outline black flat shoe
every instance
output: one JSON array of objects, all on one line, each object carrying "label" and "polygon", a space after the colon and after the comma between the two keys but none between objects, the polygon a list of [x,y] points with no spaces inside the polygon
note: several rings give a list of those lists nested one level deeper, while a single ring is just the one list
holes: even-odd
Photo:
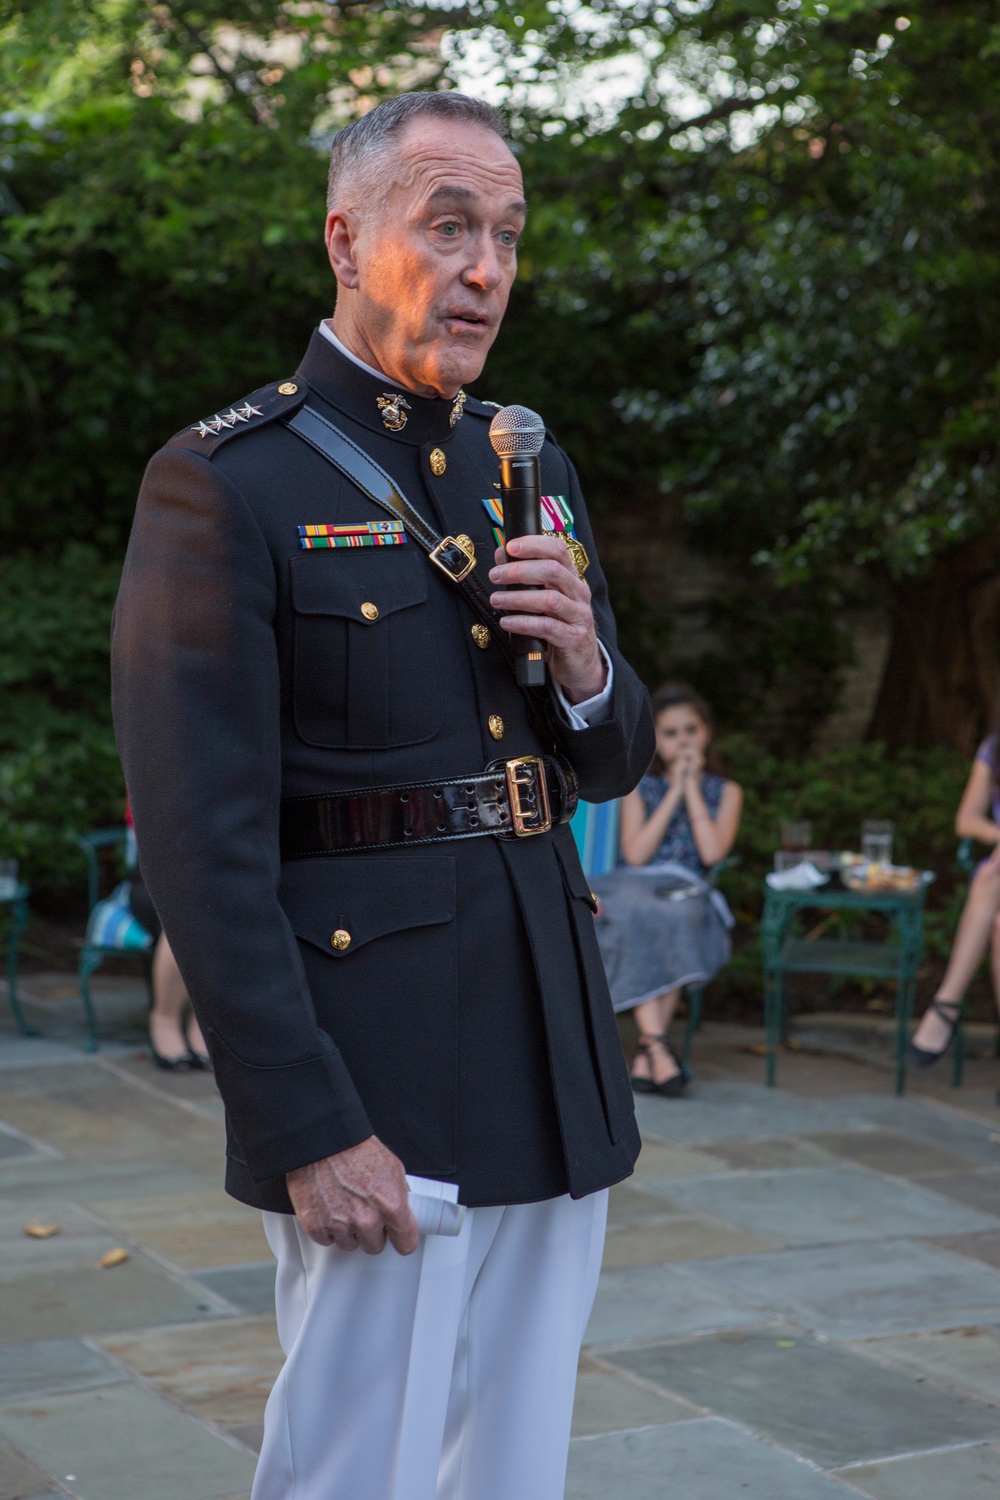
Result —
[{"label": "black flat shoe", "polygon": [[909,1043],[907,1055],[910,1066],[917,1068],[930,1068],[948,1051],[954,1036],[961,1013],[961,1003],[944,1001],[935,998],[930,1007],[949,1028],[949,1033],[944,1045],[939,1051],[933,1051],[920,1047],[913,1042]]},{"label": "black flat shoe", "polygon": [[654,1082],[652,1078],[638,1078],[631,1076],[630,1081],[634,1093],[649,1094],[672,1098],[681,1096],[690,1079],[690,1073],[678,1057],[670,1043],[661,1035],[640,1033],[637,1043],[637,1054],[641,1052],[647,1056],[652,1072],[652,1062],[649,1056],[654,1045],[659,1045],[665,1049],[678,1068],[678,1073],[659,1083]]},{"label": "black flat shoe", "polygon": [[189,1052],[174,1058],[168,1058],[158,1053],[155,1047],[150,1043],[151,1054],[156,1067],[165,1071],[180,1072],[190,1071],[198,1065],[194,1062],[193,1055]]}]

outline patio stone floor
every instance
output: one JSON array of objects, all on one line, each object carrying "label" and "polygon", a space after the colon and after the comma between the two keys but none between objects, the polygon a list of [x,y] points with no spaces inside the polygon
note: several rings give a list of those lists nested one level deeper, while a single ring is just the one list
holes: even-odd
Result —
[{"label": "patio stone floor", "polygon": [[[965,1088],[952,1091],[944,1071],[915,1081],[907,1099],[894,1099],[885,1058],[812,1045],[782,1058],[779,1090],[766,1091],[753,1030],[706,1025],[695,1046],[696,1082],[682,1101],[638,1100],[644,1147],[634,1178],[613,1190],[604,1270],[581,1361],[566,1500],[735,1500],[834,1500],[856,1494],[884,1500],[994,1500],[1000,1486],[1000,1115],[995,1062],[970,1059]],[[257,1216],[222,1193],[222,1109],[210,1077],[156,1073],[142,1050],[143,988],[133,980],[99,978],[102,1051],[87,1057],[73,979],[56,975],[27,977],[22,999],[40,1038],[17,1035],[0,985],[0,1500],[243,1500],[249,1493],[266,1394],[280,1364],[271,1306],[273,1267]],[[30,1220],[61,1226],[49,1239],[24,1235]],[[119,1247],[129,1259],[102,1270],[100,1257]]]}]

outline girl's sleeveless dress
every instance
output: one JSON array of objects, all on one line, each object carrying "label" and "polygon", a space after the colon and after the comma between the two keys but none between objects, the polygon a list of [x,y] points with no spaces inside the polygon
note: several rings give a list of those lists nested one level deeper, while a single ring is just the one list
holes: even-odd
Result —
[{"label": "girl's sleeveless dress", "polygon": [[[621,863],[615,871],[592,882],[600,904],[596,930],[616,1012],[627,1010],[657,995],[687,985],[704,984],[724,966],[732,953],[728,930],[733,922],[722,896],[705,888],[706,869],[699,856],[685,801],[682,799],[651,862],[637,868]],[[650,773],[638,784],[648,818],[670,788],[667,779]],[[717,816],[725,785],[724,777],[705,772],[699,787],[711,817]]]}]

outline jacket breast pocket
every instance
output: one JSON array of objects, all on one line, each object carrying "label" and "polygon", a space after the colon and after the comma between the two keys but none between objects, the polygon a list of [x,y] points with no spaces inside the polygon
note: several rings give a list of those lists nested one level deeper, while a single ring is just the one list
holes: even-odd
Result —
[{"label": "jacket breast pocket", "polygon": [[280,898],[297,939],[320,1027],[330,1035],[342,1056],[377,1136],[401,1157],[408,1170],[430,1176],[454,1170],[456,1147],[458,1005],[455,857],[408,851],[404,855],[342,856],[283,865]]},{"label": "jacket breast pocket", "polygon": [[293,703],[296,731],[306,743],[327,748],[387,749],[430,740],[441,727],[441,697],[428,608],[428,564],[414,548],[342,548],[309,554],[291,561],[291,592],[294,615]]}]

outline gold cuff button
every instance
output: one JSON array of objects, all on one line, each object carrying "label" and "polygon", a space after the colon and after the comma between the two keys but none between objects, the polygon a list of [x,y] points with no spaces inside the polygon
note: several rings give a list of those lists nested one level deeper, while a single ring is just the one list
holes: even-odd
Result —
[{"label": "gold cuff button", "polygon": [[429,463],[432,473],[436,477],[440,477],[445,473],[447,465],[445,453],[438,447],[432,449],[429,455]]},{"label": "gold cuff button", "polygon": [[295,395],[299,389],[296,383],[290,382],[284,382],[278,386],[278,393],[285,396]]},{"label": "gold cuff button", "polygon": [[500,741],[504,735],[504,723],[501,716],[494,714],[489,716],[488,723],[489,731],[494,740]]},{"label": "gold cuff button", "polygon": [[378,608],[374,603],[366,601],[361,604],[360,610],[364,618],[370,622],[377,620],[379,616],[379,612]]},{"label": "gold cuff button", "polygon": [[347,931],[343,929],[338,929],[333,932],[330,939],[331,945],[336,951],[341,952],[345,951],[350,946],[352,939],[351,934]]},{"label": "gold cuff button", "polygon": [[484,650],[489,647],[492,638],[489,630],[484,624],[476,623],[471,626],[471,634],[475,643],[480,649]]}]

